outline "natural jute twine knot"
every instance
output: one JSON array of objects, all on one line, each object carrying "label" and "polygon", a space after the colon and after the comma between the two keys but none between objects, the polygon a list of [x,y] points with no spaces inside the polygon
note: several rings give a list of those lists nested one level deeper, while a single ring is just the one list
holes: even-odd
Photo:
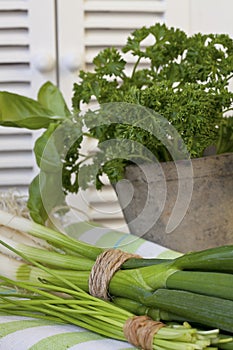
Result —
[{"label": "natural jute twine knot", "polygon": [[153,348],[153,339],[155,335],[161,328],[165,326],[166,325],[161,322],[152,320],[152,319],[147,316],[135,316],[133,317],[128,319],[125,324],[123,329],[126,339],[133,345],[142,349],[147,350],[152,350]]},{"label": "natural jute twine knot", "polygon": [[110,298],[108,294],[108,287],[112,277],[116,271],[120,269],[121,265],[126,261],[131,258],[140,258],[140,256],[138,255],[124,252],[118,249],[108,249],[98,256],[92,269],[89,278],[89,293],[93,296],[106,300],[109,300]]}]

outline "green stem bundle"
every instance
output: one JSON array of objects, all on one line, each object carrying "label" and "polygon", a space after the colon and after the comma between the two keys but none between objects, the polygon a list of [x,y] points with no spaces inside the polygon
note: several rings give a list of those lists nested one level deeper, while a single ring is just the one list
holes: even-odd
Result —
[{"label": "green stem bundle", "polygon": [[[60,287],[45,283],[42,290],[41,285],[37,283],[19,282],[2,277],[2,284],[11,288],[16,288],[15,293],[2,292],[0,296],[0,310],[5,313],[49,320],[60,323],[67,323],[76,325],[110,338],[127,341],[128,337],[124,330],[125,325],[128,319],[135,317],[133,314],[108,302],[93,297],[69,282],[67,287]],[[210,349],[216,349],[219,343],[225,344],[231,340],[231,338],[220,339],[218,330],[202,331],[191,327],[187,322],[182,325],[177,324],[173,324],[159,329],[153,338],[153,344],[151,348],[142,348],[146,350],[172,350],[177,349],[181,350]],[[66,279],[62,279],[65,285],[67,283]]]},{"label": "green stem bundle", "polygon": [[[232,295],[233,279],[232,271],[233,261],[233,246],[226,246],[187,254],[172,260],[130,259],[114,275],[109,283],[108,290],[114,303],[117,297],[130,300],[146,308],[151,315],[158,315],[154,310],[159,310],[161,315],[168,313],[172,321],[186,320],[199,323],[205,326],[215,327],[233,334],[233,299]],[[2,239],[1,244],[20,256],[24,261],[12,264],[12,271],[2,268],[1,275],[16,281],[35,282],[41,281],[42,286],[45,281],[56,286],[65,287],[64,278],[88,293],[88,281],[91,269],[98,255],[103,252],[103,249],[78,241],[63,234],[35,223],[27,219],[16,217],[0,210],[0,223],[12,229],[18,229],[30,235],[44,240],[50,244],[48,249],[40,247],[31,247],[21,244],[10,245]],[[36,265],[47,267],[44,271]],[[136,314],[136,306],[134,310]]]}]

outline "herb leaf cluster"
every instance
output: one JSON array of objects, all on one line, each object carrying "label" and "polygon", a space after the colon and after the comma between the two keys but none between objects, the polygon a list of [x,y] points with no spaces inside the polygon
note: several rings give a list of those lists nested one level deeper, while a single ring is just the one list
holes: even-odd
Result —
[{"label": "herb leaf cluster", "polygon": [[[94,98],[101,104],[112,102],[123,102],[140,105],[150,109],[166,118],[181,136],[186,146],[191,158],[202,157],[210,147],[216,153],[233,152],[233,117],[224,118],[225,111],[231,111],[233,107],[233,94],[229,87],[229,82],[233,76],[233,41],[227,34],[204,34],[198,33],[190,37],[180,29],[169,28],[164,24],[156,24],[148,28],[144,27],[133,32],[121,50],[114,48],[108,48],[100,52],[93,60],[94,72],[80,71],[80,82],[74,84],[73,107],[75,111],[80,111],[83,104],[87,104]],[[97,139],[100,143],[109,139],[127,139],[141,143],[155,155],[160,162],[172,160],[172,156],[161,141],[146,131],[135,126],[118,123],[109,125],[106,119],[100,126],[89,127],[89,135]],[[119,158],[100,165],[99,154],[94,159],[99,168],[96,184],[100,188],[99,175],[105,172],[113,183],[123,177],[124,167],[130,162]],[[135,62],[128,75],[130,63],[125,61],[124,54],[132,54]],[[143,45],[148,40],[152,40],[152,44],[148,46]],[[153,113],[148,123],[154,124]],[[87,178],[91,178],[90,173],[86,165]],[[139,64],[144,62],[148,63],[146,67]],[[93,114],[93,119],[98,118],[98,114]]]}]

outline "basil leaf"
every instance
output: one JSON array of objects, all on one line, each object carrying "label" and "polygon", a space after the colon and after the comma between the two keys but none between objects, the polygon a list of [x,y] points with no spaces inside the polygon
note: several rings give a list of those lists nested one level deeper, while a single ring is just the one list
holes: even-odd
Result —
[{"label": "basil leaf", "polygon": [[66,205],[65,199],[65,195],[61,188],[61,178],[55,173],[44,173],[42,170],[39,175],[37,175],[31,183],[29,187],[29,198],[27,204],[30,211],[30,215],[32,219],[36,222],[41,224],[45,224],[51,212],[60,207]]},{"label": "basil leaf", "polygon": [[43,202],[41,197],[40,182],[39,175],[37,175],[30,184],[29,187],[29,197],[27,203],[28,208],[30,212],[30,215],[33,220],[38,223],[43,224],[45,223],[48,216],[44,207]]},{"label": "basil leaf", "polygon": [[34,129],[47,128],[51,121],[53,122],[57,119],[61,119],[63,117],[58,117],[49,109],[45,107],[35,100],[27,97],[4,91],[0,91],[0,125],[7,126],[28,128],[29,129]]},{"label": "basil leaf", "polygon": [[56,86],[49,81],[44,84],[43,84],[38,93],[38,100],[41,104],[42,105],[52,111],[56,115],[66,117],[70,116],[71,114],[67,106],[63,96],[57,86]]},{"label": "basil leaf", "polygon": [[[59,124],[57,123],[51,123],[47,130],[45,130],[43,134],[36,140],[34,147],[34,152],[36,159],[37,164],[40,168],[42,170],[46,172],[56,172],[61,169],[62,166],[60,153],[59,150],[59,142],[56,142],[57,137],[53,137],[57,135],[56,134],[55,130]],[[46,152],[45,150],[46,147]]]}]

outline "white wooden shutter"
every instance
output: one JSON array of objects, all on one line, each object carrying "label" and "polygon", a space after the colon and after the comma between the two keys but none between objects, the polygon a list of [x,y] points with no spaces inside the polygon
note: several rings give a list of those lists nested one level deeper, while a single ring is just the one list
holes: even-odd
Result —
[{"label": "white wooden shutter", "polygon": [[[51,51],[55,53],[55,37],[51,40],[51,35],[54,36],[54,29],[52,25],[54,14],[53,1],[49,0],[36,1],[22,0],[0,0],[0,90],[5,90],[31,97],[35,97],[40,85],[48,79],[54,81],[56,70],[55,64],[52,69],[46,70],[46,61],[43,67],[46,71],[42,71],[38,63],[42,64],[46,54],[52,56]],[[26,193],[29,184],[37,171],[32,150],[35,138],[35,134],[30,131],[16,128],[10,128],[0,127],[0,189],[14,188]],[[40,56],[43,52],[44,56]]]},{"label": "white wooden shutter", "polygon": [[0,1],[0,90],[9,90],[24,94],[30,94],[30,74],[29,41],[28,14],[28,5],[26,1],[6,1]]},{"label": "white wooden shutter", "polygon": [[[26,95],[30,94],[30,68],[29,45],[28,10],[28,4],[24,1],[11,1],[0,1],[0,89]],[[33,164],[31,148],[31,133],[10,128],[0,128],[0,182],[1,188],[8,187],[19,187],[23,188],[30,182],[30,174],[33,168]]]},{"label": "white wooden shutter", "polygon": [[187,33],[191,35],[198,32],[207,33],[226,33],[233,37],[233,26],[232,22],[233,4],[232,0],[221,0],[223,1],[215,0],[166,0],[166,10],[165,19],[166,23],[170,26],[178,27],[182,29]]}]

